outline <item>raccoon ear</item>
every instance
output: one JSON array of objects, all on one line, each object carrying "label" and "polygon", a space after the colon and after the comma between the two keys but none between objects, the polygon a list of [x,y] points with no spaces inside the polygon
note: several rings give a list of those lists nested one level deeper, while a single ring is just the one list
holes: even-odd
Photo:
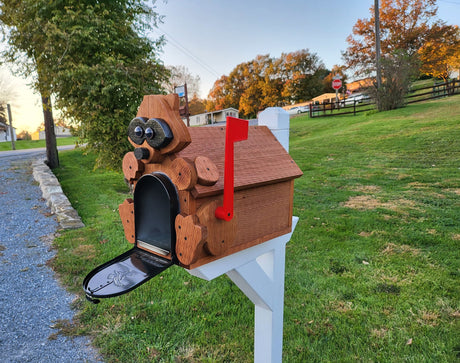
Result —
[{"label": "raccoon ear", "polygon": [[167,102],[171,108],[172,109],[174,110],[179,109],[179,96],[176,94],[170,94],[166,96],[165,97]]}]

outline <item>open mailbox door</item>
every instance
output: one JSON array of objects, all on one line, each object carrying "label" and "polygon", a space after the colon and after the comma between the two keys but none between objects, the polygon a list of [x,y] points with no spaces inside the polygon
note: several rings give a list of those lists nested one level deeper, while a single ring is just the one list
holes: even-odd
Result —
[{"label": "open mailbox door", "polygon": [[177,262],[175,251],[176,235],[174,226],[176,217],[179,212],[179,206],[178,195],[173,183],[165,174],[159,173],[143,175],[137,183],[134,194],[135,246],[130,250],[92,270],[83,281],[83,285],[87,298],[91,301],[97,303],[99,298],[105,298],[117,296],[129,292],[158,274]]}]

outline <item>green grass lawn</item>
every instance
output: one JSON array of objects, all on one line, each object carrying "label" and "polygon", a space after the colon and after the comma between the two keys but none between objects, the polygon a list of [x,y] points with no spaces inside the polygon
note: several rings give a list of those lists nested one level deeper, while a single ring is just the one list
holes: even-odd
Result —
[{"label": "green grass lawn", "polygon": [[[301,218],[292,239],[287,246],[285,286],[284,333],[283,362],[452,362],[460,360],[460,222],[460,95],[388,112],[356,116],[309,119],[307,115],[291,119],[290,153],[304,172],[304,176],[295,182],[294,213]],[[174,266],[129,294],[92,305],[84,299],[81,286],[83,278],[92,268],[130,248],[124,237],[116,206],[129,195],[121,173],[93,170],[94,157],[77,150],[60,154],[61,166],[56,172],[66,193],[88,227],[75,231],[64,232],[55,241],[57,256],[52,263],[66,285],[81,297],[74,304],[81,311],[71,326],[62,322],[63,334],[89,334],[109,362],[251,362],[253,358],[253,305],[225,275],[209,282],[190,276],[184,269]]]},{"label": "green grass lawn", "polygon": [[[45,140],[19,140],[15,142],[15,146],[16,150],[24,149],[41,148],[46,147],[46,143]],[[66,137],[64,138],[57,138],[56,140],[58,146],[67,145],[74,145],[77,141],[77,137]],[[5,151],[12,150],[11,142],[0,142],[0,151]]]}]

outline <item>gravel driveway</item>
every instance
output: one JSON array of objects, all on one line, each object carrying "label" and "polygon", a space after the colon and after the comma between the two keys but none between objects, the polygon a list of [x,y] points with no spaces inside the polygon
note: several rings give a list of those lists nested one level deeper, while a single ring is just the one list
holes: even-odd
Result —
[{"label": "gravel driveway", "polygon": [[58,228],[58,224],[41,196],[40,190],[32,176],[30,155],[20,157],[14,156],[0,156],[0,362],[97,362],[102,361],[86,337],[64,337],[52,326],[61,321],[71,321],[74,314],[70,306],[74,297],[65,291],[59,284],[54,273],[45,263],[55,255],[50,247],[53,235]]}]

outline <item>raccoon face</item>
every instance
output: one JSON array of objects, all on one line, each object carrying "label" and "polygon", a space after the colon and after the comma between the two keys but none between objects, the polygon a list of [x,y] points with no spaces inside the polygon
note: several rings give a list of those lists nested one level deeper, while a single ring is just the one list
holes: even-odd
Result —
[{"label": "raccoon face", "polygon": [[150,155],[155,151],[150,149],[160,150],[170,144],[173,139],[173,134],[169,126],[163,119],[155,118],[148,119],[143,117],[135,117],[130,123],[128,129],[128,135],[130,140],[136,145],[135,153],[137,160],[142,160],[149,159]]}]

